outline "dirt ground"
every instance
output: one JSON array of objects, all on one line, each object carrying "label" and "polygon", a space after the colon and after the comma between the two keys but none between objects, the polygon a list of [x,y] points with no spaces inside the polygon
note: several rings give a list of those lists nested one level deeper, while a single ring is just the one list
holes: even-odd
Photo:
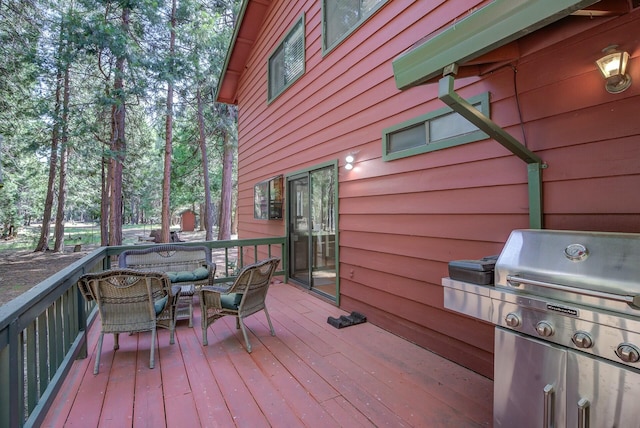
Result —
[{"label": "dirt ground", "polygon": [[[74,253],[72,245],[65,253],[43,252],[34,252],[30,250],[10,251],[0,251],[0,307],[42,281],[93,251],[96,247],[87,247],[83,245],[81,251]],[[187,241],[204,240],[204,232],[184,232],[179,235],[182,240]],[[126,233],[140,234],[140,231],[134,230]]]},{"label": "dirt ground", "polygon": [[38,283],[88,254],[92,250],[85,250],[78,252],[59,253],[47,252],[35,252],[28,250],[24,251],[8,251],[0,252],[0,306],[4,304],[23,293]]}]

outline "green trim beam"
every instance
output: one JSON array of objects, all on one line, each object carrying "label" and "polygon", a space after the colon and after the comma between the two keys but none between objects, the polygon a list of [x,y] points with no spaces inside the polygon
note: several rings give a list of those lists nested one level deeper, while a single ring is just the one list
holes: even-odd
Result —
[{"label": "green trim beam", "polygon": [[442,70],[450,64],[457,63],[461,66],[465,63],[547,25],[576,11],[597,3],[598,0],[496,0],[474,11],[469,15],[429,38],[414,48],[393,60],[393,68],[397,88],[402,90],[422,84],[442,74]]},{"label": "green trim beam", "polygon": [[545,166],[542,159],[522,144],[489,118],[475,108],[466,100],[458,95],[454,90],[454,78],[450,74],[439,80],[439,98],[448,106],[517,156],[528,164],[529,205],[530,227],[539,229],[543,227],[542,192],[542,182],[541,171]]},{"label": "green trim beam", "polygon": [[454,76],[448,75],[439,80],[439,98],[448,106],[506,148],[527,163],[542,163],[542,159],[527,148],[484,114],[475,108],[466,100],[458,95],[453,89],[454,83]]},{"label": "green trim beam", "polygon": [[538,163],[530,163],[527,165],[528,171],[528,184],[529,206],[529,214],[530,228],[535,229],[543,229],[544,225],[543,222],[542,169],[544,168],[544,164]]}]

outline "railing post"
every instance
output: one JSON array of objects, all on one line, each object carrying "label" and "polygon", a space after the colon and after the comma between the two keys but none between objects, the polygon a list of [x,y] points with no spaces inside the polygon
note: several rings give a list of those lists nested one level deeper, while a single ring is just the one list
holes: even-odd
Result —
[{"label": "railing post", "polygon": [[[10,367],[10,344],[5,342],[4,347],[0,348],[0,374],[4,379],[5,375],[9,378],[9,382],[0,382],[0,427],[7,427],[11,426],[10,421],[11,396]],[[8,339],[7,342],[11,342]]]},{"label": "railing post", "polygon": [[[81,332],[86,332],[87,326],[87,316],[84,298],[81,293],[77,285],[75,285],[75,293],[77,305],[78,319],[78,330]],[[81,344],[78,354],[78,359],[84,359],[88,356],[86,335],[87,334],[83,335],[84,339]]]},{"label": "railing post", "polygon": [[19,338],[18,319],[14,319],[10,324],[8,330],[9,331],[8,344],[1,353],[6,354],[1,357],[3,362],[2,367],[3,373],[8,373],[8,383],[6,391],[7,397],[2,397],[2,414],[6,415],[1,422],[0,426],[17,427],[22,425],[21,412],[23,399],[21,397],[23,388],[22,387],[23,374],[19,364],[21,344]]}]

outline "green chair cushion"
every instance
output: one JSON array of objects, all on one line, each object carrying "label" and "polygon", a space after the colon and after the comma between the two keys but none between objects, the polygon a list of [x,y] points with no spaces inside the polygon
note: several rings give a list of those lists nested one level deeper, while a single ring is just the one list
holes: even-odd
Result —
[{"label": "green chair cushion", "polygon": [[226,309],[237,310],[242,298],[243,294],[239,293],[231,293],[227,294],[222,294],[220,300],[221,298],[221,306]]},{"label": "green chair cushion", "polygon": [[184,282],[197,281],[205,279],[208,277],[209,273],[208,269],[205,267],[200,267],[192,271],[166,272],[167,275],[172,283]]},{"label": "green chair cushion", "polygon": [[159,315],[164,309],[167,303],[168,299],[168,295],[165,295],[165,296],[159,299],[154,302],[154,307],[156,315]]},{"label": "green chair cushion", "polygon": [[195,281],[196,280],[202,280],[208,278],[209,274],[209,270],[205,267],[199,267],[193,271]]}]

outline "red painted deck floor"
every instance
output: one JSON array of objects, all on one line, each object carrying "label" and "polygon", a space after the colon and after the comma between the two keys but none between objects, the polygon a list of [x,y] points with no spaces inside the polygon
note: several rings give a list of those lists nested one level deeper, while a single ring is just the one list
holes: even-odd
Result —
[{"label": "red painted deck floor", "polygon": [[186,321],[179,321],[176,331],[176,343],[170,346],[168,330],[159,329],[155,368],[149,369],[150,333],[120,336],[120,350],[113,352],[113,335],[105,335],[99,375],[93,375],[98,331],[95,325],[89,332],[89,358],[76,361],[46,418],[44,426],[113,427],[304,427],[412,426],[417,427],[491,427],[493,382],[387,332],[368,322],[338,330],[327,323],[327,317],[346,314],[337,308],[291,285],[275,284],[270,289],[267,301],[277,337],[271,337],[263,312],[246,319],[253,348],[251,355],[245,351],[241,332],[235,328],[235,320],[228,316],[208,327],[209,346],[202,347],[199,308],[195,313],[194,328],[189,328]]}]

